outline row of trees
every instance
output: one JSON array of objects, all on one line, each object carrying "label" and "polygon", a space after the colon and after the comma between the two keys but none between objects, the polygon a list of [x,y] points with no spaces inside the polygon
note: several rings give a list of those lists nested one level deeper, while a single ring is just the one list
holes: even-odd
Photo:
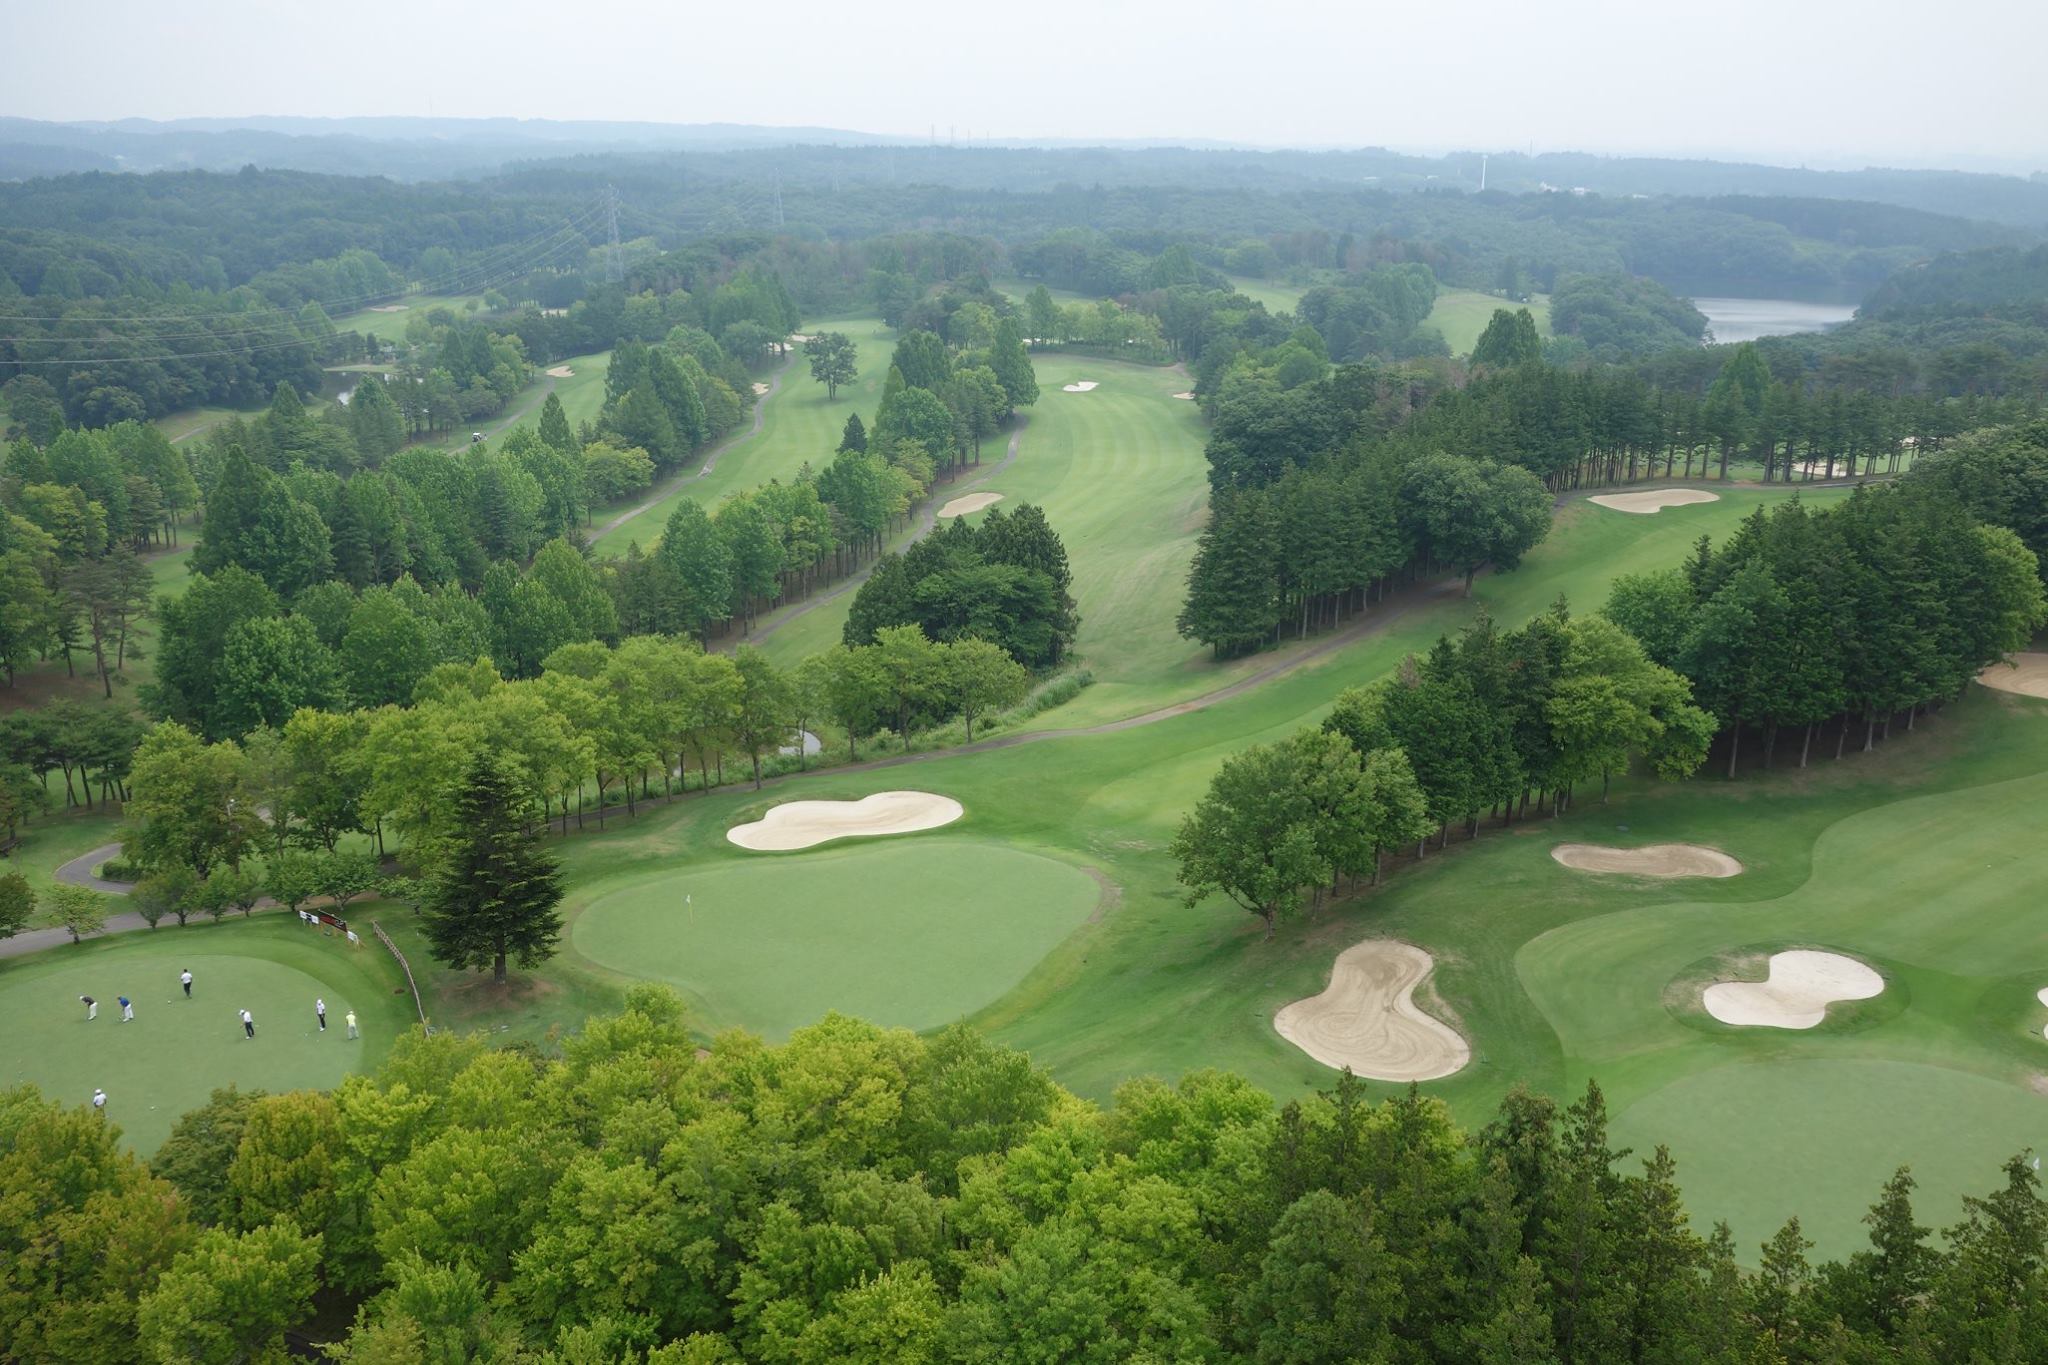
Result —
[{"label": "row of trees", "polygon": [[1759,1248],[1690,1225],[1667,1150],[1632,1161],[1614,1146],[1598,1085],[1568,1107],[1518,1089],[1473,1133],[1413,1090],[1373,1103],[1356,1080],[1285,1105],[1223,1072],[1127,1084],[1104,1109],[1069,1095],[1024,1057],[959,1026],[928,1039],[832,1016],[774,1047],[734,1031],[701,1051],[674,996],[648,985],[542,1057],[446,1032],[402,1038],[381,1068],[326,1093],[221,1091],[182,1119],[146,1165],[121,1151],[118,1126],[23,1088],[0,1093],[0,1200],[25,1214],[0,1226],[0,1254],[12,1268],[0,1333],[23,1358],[224,1361],[278,1357],[323,1287],[357,1309],[331,1356],[342,1363],[511,1358],[645,1362],[1052,1359],[1521,1364],[1606,1361],[2026,1360],[2048,1353],[2048,1208],[2021,1157],[1936,1240],[1917,1217],[1907,1170],[1887,1182],[1867,1218],[1868,1246],[1819,1266],[1796,1216]]},{"label": "row of trees", "polygon": [[1684,567],[1619,577],[1604,612],[1640,638],[1651,657],[1690,677],[1698,700],[1730,735],[1729,774],[1735,773],[1744,728],[1762,729],[1767,766],[1782,727],[1802,730],[1800,765],[1805,766],[1816,730],[1838,716],[1837,756],[1859,722],[1866,750],[1899,712],[1910,727],[1919,710],[1959,696],[1983,669],[2024,646],[2048,617],[2036,556],[2011,530],[1980,524],[1937,484],[1916,483],[1859,491],[1839,507],[1816,511],[1794,500],[1756,511],[1717,551],[1704,536]]},{"label": "row of trees", "polygon": [[751,647],[710,655],[688,640],[636,635],[612,648],[594,641],[560,646],[531,678],[507,682],[487,658],[428,668],[403,701],[349,711],[304,705],[236,737],[216,741],[170,720],[151,730],[134,759],[127,859],[141,872],[205,881],[224,868],[239,872],[246,860],[306,847],[329,855],[353,836],[402,839],[408,860],[430,868],[459,829],[455,797],[478,754],[492,754],[518,792],[529,824],[594,814],[692,787],[707,789],[726,781],[726,758],[745,759],[758,786],[765,762],[784,750],[804,763],[801,733],[829,723],[841,729],[856,760],[861,740],[887,729],[907,741],[916,730],[958,717],[971,740],[976,722],[1023,699],[1029,675],[995,643],[969,638],[940,644],[911,626],[882,629],[867,646],[835,648],[785,672]]},{"label": "row of trees", "polygon": [[1217,892],[1264,920],[1267,934],[1325,887],[1377,879],[1385,853],[1411,842],[1422,857],[1431,831],[1444,843],[1454,822],[1476,833],[1481,812],[1490,810],[1510,822],[1535,801],[1561,811],[1576,785],[1626,769],[1638,757],[1667,780],[1688,776],[1704,761],[1716,722],[1695,704],[1686,678],[1652,660],[1633,637],[1604,616],[1572,618],[1561,602],[1517,631],[1500,632],[1483,616],[1455,640],[1441,639],[1426,657],[1406,659],[1393,678],[1342,693],[1326,722],[1278,744],[1255,747],[1226,759],[1201,801],[1184,820],[1173,845],[1190,906]]},{"label": "row of trees", "polygon": [[1467,592],[1476,573],[1485,563],[1509,570],[1549,532],[1552,499],[1535,477],[1519,467],[1434,453],[1403,463],[1400,448],[1362,445],[1354,462],[1334,458],[1305,469],[1290,468],[1273,485],[1212,493],[1210,519],[1198,542],[1178,627],[1183,636],[1209,644],[1219,657],[1260,648],[1291,626],[1299,634],[1338,623],[1347,612],[1366,608],[1373,592],[1395,577],[1447,567],[1463,576]]}]

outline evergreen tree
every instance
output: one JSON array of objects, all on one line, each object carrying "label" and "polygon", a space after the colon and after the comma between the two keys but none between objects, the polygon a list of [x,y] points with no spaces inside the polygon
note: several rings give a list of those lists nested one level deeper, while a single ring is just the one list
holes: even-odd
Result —
[{"label": "evergreen tree", "polygon": [[696,501],[684,498],[671,513],[654,555],[670,569],[679,596],[670,609],[683,630],[702,636],[712,623],[729,617],[733,590],[733,562],[730,548]]},{"label": "evergreen tree", "polygon": [[1525,308],[1515,310],[1497,309],[1475,344],[1470,360],[1473,368],[1486,367],[1498,370],[1509,369],[1541,359],[1542,347],[1532,314]]},{"label": "evergreen tree", "polygon": [[842,452],[865,452],[868,444],[865,427],[858,413],[850,413],[844,426],[838,450]]},{"label": "evergreen tree", "polygon": [[364,375],[353,391],[347,409],[347,426],[355,441],[360,458],[365,464],[376,465],[397,451],[404,443],[405,433],[403,419],[382,378],[375,375]]},{"label": "evergreen tree", "polygon": [[1176,622],[1181,636],[1210,644],[1216,657],[1228,657],[1264,645],[1274,634],[1278,626],[1279,583],[1275,567],[1276,530],[1270,502],[1264,491],[1250,490],[1224,500],[1212,498],[1211,520],[1198,542],[1189,573],[1187,600]]},{"label": "evergreen tree", "polygon": [[538,435],[541,442],[564,455],[579,456],[581,451],[568,422],[565,410],[557,393],[551,390],[544,401],[539,422]]},{"label": "evergreen tree", "polygon": [[1006,317],[998,321],[993,344],[988,354],[987,363],[1006,395],[1010,409],[1035,404],[1040,393],[1030,359],[1014,319]]},{"label": "evergreen tree", "polygon": [[559,868],[528,821],[531,803],[493,756],[484,752],[470,763],[455,793],[448,845],[435,875],[432,892],[420,915],[432,956],[456,970],[492,969],[494,982],[504,984],[509,963],[529,970],[554,954],[563,923],[558,908],[563,892]]}]

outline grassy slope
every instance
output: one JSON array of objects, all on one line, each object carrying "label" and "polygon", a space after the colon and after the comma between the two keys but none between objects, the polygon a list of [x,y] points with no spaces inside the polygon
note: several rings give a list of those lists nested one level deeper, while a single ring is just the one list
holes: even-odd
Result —
[{"label": "grassy slope", "polygon": [[[0,1033],[10,1044],[0,1055],[0,1088],[29,1081],[64,1102],[83,1103],[96,1085],[109,1092],[108,1114],[139,1152],[154,1151],[178,1115],[203,1102],[211,1089],[232,1083],[246,1088],[332,1087],[351,1071],[374,1065],[415,1016],[395,962],[371,937],[355,949],[281,914],[110,937],[0,963]],[[259,1031],[254,1044],[243,1038],[234,1011],[249,1008]],[[114,998],[123,993],[135,1000],[136,1021],[122,1025]],[[352,1007],[363,1026],[363,1038],[348,1042],[342,1018]],[[99,1017],[88,1024],[76,997],[90,993],[101,1002]],[[182,999],[176,974],[187,966],[195,975],[194,998]],[[320,1035],[312,1011],[316,996],[328,1004],[329,1029]]]},{"label": "grassy slope", "polygon": [[807,461],[815,468],[829,463],[838,446],[847,415],[858,412],[871,423],[895,340],[873,316],[806,321],[806,332],[842,331],[857,345],[859,379],[828,400],[824,386],[813,382],[800,348],[793,349],[778,392],[762,406],[762,429],[758,435],[740,438],[724,448],[712,473],[690,481],[594,544],[599,554],[622,554],[634,539],[645,548],[656,541],[673,507],[684,498],[692,498],[709,510],[729,494],[748,490],[774,479],[790,480]]},{"label": "grassy slope", "polygon": [[1535,294],[1527,304],[1511,304],[1500,296],[1469,289],[1440,288],[1435,305],[1424,324],[1436,327],[1443,335],[1453,355],[1468,356],[1496,309],[1527,307],[1533,315],[1539,334],[1545,337],[1550,336],[1548,296]]},{"label": "grassy slope", "polygon": [[1237,292],[1265,305],[1270,313],[1292,312],[1307,289],[1306,287],[1233,276],[1229,280]]},{"label": "grassy slope", "polygon": [[416,318],[423,318],[428,311],[437,307],[449,307],[458,320],[471,320],[476,314],[465,311],[465,304],[473,300],[481,304],[481,295],[423,295],[406,296],[394,302],[404,305],[401,311],[383,312],[366,309],[343,315],[334,319],[337,330],[352,331],[375,336],[388,343],[395,344],[403,342],[407,325]]}]

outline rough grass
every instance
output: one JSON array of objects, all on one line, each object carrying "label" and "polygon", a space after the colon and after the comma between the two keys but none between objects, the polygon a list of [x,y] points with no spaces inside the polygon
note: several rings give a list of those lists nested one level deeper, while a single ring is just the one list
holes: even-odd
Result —
[{"label": "rough grass", "polygon": [[1534,317],[1539,335],[1550,337],[1549,298],[1545,295],[1534,295],[1524,304],[1510,302],[1497,294],[1467,289],[1440,288],[1433,309],[1423,325],[1435,327],[1444,337],[1453,355],[1462,357],[1469,355],[1495,310],[1528,308]]}]

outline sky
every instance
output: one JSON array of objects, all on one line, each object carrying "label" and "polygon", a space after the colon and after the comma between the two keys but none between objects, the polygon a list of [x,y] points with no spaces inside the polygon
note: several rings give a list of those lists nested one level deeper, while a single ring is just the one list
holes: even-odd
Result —
[{"label": "sky", "polygon": [[2048,171],[2048,83],[2039,70],[2048,35],[2045,0],[1532,0],[1216,2],[1212,0],[885,0],[867,5],[790,0],[768,6],[684,0],[410,1],[394,6],[316,6],[300,0],[74,0],[0,0],[0,36],[14,55],[0,88],[0,114],[46,119],[410,115],[811,125],[899,135],[980,138],[1213,140],[1248,145],[1696,154],[1814,165],[1919,165]]}]

